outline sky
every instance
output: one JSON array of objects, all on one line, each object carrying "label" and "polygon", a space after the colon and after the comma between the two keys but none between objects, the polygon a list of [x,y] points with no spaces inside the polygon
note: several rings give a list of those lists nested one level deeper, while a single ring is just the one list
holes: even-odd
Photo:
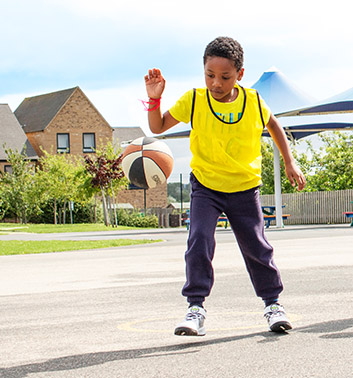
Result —
[{"label": "sky", "polygon": [[[194,87],[204,86],[202,57],[206,45],[217,36],[229,36],[241,42],[245,53],[243,86],[251,87],[265,71],[274,65],[302,91],[318,100],[327,98],[353,87],[353,33],[351,25],[351,1],[299,0],[291,2],[254,0],[250,1],[168,0],[141,1],[103,0],[0,0],[0,31],[2,38],[0,68],[0,103],[8,103],[13,112],[24,98],[77,86],[81,88],[111,126],[140,126],[147,135],[152,135],[149,131],[146,114],[140,100],[146,100],[144,77],[149,68],[157,67],[161,69],[167,83],[162,99],[162,111],[167,110],[185,92]],[[175,158],[175,166],[170,180],[178,182],[181,172],[185,182],[188,178],[190,155],[185,141],[168,141]],[[185,125],[177,125],[173,131],[185,129]]]}]

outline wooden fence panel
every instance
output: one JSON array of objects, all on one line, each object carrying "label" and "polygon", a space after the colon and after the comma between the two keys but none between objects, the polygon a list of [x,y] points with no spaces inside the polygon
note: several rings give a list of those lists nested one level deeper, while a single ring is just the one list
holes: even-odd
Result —
[{"label": "wooden fence panel", "polygon": [[[308,192],[286,193],[282,194],[282,204],[285,205],[284,212],[291,215],[288,219],[283,221],[286,224],[335,224],[348,223],[349,221],[342,213],[346,211],[353,211],[353,189],[348,190],[325,192]],[[275,195],[262,195],[261,198],[262,205],[275,205]]]}]

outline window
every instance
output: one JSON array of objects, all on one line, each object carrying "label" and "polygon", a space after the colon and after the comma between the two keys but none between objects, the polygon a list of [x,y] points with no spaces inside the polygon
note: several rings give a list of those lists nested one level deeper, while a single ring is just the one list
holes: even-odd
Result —
[{"label": "window", "polygon": [[96,148],[95,141],[95,133],[83,133],[83,152],[86,153],[94,153]]},{"label": "window", "polygon": [[4,168],[4,172],[7,173],[12,174],[13,172],[12,166],[10,165],[5,165]]},{"label": "window", "polygon": [[67,133],[58,133],[57,136],[57,153],[70,153],[70,147],[69,138],[69,134]]}]

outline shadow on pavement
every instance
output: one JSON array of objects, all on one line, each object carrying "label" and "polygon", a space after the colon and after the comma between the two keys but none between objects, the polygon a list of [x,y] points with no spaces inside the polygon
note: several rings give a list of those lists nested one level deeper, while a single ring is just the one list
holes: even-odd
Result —
[{"label": "shadow on pavement", "polygon": [[[65,371],[78,369],[101,365],[108,362],[123,360],[142,358],[148,358],[200,352],[196,349],[205,346],[237,341],[262,336],[263,338],[259,343],[268,342],[274,342],[281,338],[289,334],[287,333],[256,332],[251,334],[218,338],[209,340],[194,342],[195,338],[189,338],[190,342],[186,343],[166,346],[126,350],[91,353],[63,357],[51,359],[44,362],[23,365],[6,368],[0,368],[0,377],[13,378],[23,378],[30,374],[47,372],[52,371]],[[328,338],[335,339],[353,337],[353,332],[341,332],[353,326],[353,318],[345,319],[325,322],[297,328],[292,332],[315,333],[323,333],[322,338]]]}]

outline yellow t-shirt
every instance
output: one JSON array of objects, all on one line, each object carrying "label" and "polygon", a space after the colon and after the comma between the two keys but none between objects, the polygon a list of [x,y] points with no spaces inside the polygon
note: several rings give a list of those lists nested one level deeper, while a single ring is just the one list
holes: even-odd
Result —
[{"label": "yellow t-shirt", "polygon": [[[263,120],[265,125],[269,122],[271,111],[260,97],[261,113],[256,91],[252,89],[246,89],[236,85],[238,95],[235,101],[228,103],[219,102],[213,99],[206,88],[196,89],[192,127],[190,135],[190,147],[192,154],[191,167],[194,174],[200,183],[211,189],[228,193],[242,191],[261,185],[261,136],[263,129]],[[192,102],[194,90],[190,90],[183,95],[169,111],[176,120],[186,123],[191,121]]]}]

